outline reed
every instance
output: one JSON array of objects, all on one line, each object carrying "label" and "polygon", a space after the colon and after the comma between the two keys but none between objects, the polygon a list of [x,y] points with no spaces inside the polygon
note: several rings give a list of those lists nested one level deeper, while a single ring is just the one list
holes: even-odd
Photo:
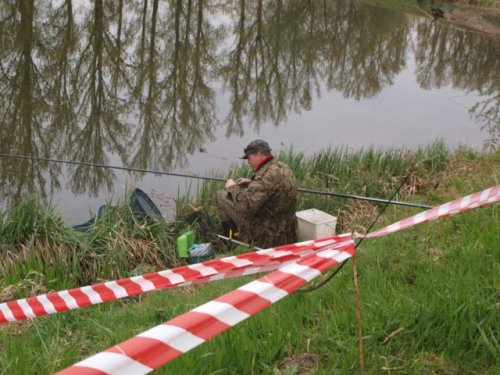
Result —
[{"label": "reed", "polygon": [[37,272],[47,276],[46,279],[64,280],[64,284],[57,284],[57,287],[83,285],[100,280],[121,278],[133,273],[136,268],[149,269],[167,268],[176,264],[175,239],[178,234],[175,224],[152,220],[137,220],[126,203],[113,207],[109,204],[103,215],[98,218],[87,233],[79,233],[69,227],[50,205],[45,209],[38,203],[35,197],[31,197],[24,202],[4,213],[0,226],[0,270],[6,283],[15,284],[26,278],[30,272]]},{"label": "reed", "polygon": [[[403,149],[378,149],[372,148],[350,151],[344,147],[334,149],[328,148],[306,157],[303,153],[295,152],[291,149],[283,151],[276,157],[288,165],[293,171],[299,187],[308,189],[383,198],[388,198],[399,189],[396,198],[416,203],[422,203],[424,198],[418,194],[431,191],[454,157],[442,141],[438,140],[428,146],[422,147],[413,152]],[[319,208],[340,218],[339,229],[344,230],[351,221],[343,219],[370,213],[375,206],[358,201],[324,195],[301,193],[298,197],[297,210]],[[211,198],[215,190],[223,188],[223,183],[206,183],[202,185],[197,206],[203,206],[214,215],[210,206]],[[251,170],[244,164],[234,166],[228,175],[234,178],[251,176]],[[368,215],[368,222],[372,216]],[[405,184],[401,185],[406,180]]]},{"label": "reed", "polygon": [[35,242],[57,243],[63,238],[67,238],[71,237],[70,231],[63,225],[63,221],[55,213],[54,208],[50,205],[46,208],[42,207],[35,196],[30,196],[23,202],[2,215],[2,219],[0,223],[0,237],[2,245],[2,251],[8,249],[14,252],[18,251],[20,245]]}]

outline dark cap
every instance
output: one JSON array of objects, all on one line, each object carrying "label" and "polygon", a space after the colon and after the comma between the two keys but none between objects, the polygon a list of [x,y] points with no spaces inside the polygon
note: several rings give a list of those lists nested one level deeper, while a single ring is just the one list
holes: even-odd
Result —
[{"label": "dark cap", "polygon": [[264,153],[270,152],[272,150],[267,142],[263,140],[258,139],[251,142],[250,142],[244,150],[244,156],[240,158],[243,159],[247,159],[249,155],[259,152]]}]

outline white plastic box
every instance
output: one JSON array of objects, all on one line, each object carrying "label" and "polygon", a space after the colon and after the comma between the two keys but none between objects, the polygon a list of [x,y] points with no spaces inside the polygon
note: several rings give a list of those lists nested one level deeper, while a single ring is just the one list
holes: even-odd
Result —
[{"label": "white plastic box", "polygon": [[336,217],[322,211],[315,209],[309,209],[302,211],[296,212],[297,222],[297,232],[299,240],[309,240],[327,237],[335,235],[335,232],[337,219]]}]

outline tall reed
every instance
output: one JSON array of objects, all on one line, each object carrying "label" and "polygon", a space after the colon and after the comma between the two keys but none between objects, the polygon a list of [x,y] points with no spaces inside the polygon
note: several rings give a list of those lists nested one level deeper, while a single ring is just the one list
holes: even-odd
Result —
[{"label": "tall reed", "polygon": [[[296,178],[297,184],[301,188],[388,199],[399,189],[396,199],[419,203],[433,203],[420,201],[421,195],[432,189],[438,182],[443,172],[452,158],[452,154],[442,141],[438,140],[431,145],[419,148],[413,152],[403,149],[379,149],[371,148],[352,151],[345,147],[325,149],[306,157],[303,153],[286,150],[276,156],[291,168]],[[358,201],[330,196],[306,193],[300,193],[296,209],[298,211],[311,208],[319,208],[341,218],[339,222],[339,229],[353,229],[346,227],[353,216],[367,216],[367,222],[373,217],[368,213],[373,210],[373,205]],[[214,215],[211,205],[211,197],[215,190],[223,188],[223,183],[205,182],[201,188],[198,205],[202,205]],[[242,164],[233,166],[228,175],[233,177],[250,176],[251,172],[247,165]],[[400,186],[405,180],[405,184]]]},{"label": "tall reed", "polygon": [[46,279],[65,280],[59,286],[72,286],[85,284],[104,279],[114,279],[133,274],[137,268],[144,270],[162,269],[170,267],[178,262],[176,256],[175,239],[179,233],[175,225],[161,220],[138,220],[126,203],[113,207],[109,204],[103,215],[98,217],[86,233],[77,232],[65,223],[52,206],[42,207],[35,197],[31,197],[21,204],[5,212],[0,223],[0,270],[6,283],[14,284],[24,279],[32,272],[44,274]]}]

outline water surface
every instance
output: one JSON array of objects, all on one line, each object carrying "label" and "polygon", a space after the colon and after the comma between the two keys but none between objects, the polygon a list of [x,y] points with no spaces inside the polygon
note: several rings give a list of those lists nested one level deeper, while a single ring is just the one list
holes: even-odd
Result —
[{"label": "water surface", "polygon": [[[442,138],[451,147],[465,145],[478,149],[497,146],[500,133],[499,108],[500,102],[500,44],[480,34],[466,31],[427,18],[344,0],[322,2],[286,1],[103,1],[5,1],[0,3],[0,107],[0,153],[22,155],[204,175],[217,171],[222,174],[237,160],[246,144],[254,138],[266,138],[275,152],[291,148],[309,155],[331,146],[351,149],[392,147],[414,149]],[[36,162],[0,157],[0,178],[4,208],[34,192],[53,202],[71,223],[83,222],[102,204],[113,197],[119,200],[129,184],[166,198],[185,193],[193,180],[53,163]]]}]

